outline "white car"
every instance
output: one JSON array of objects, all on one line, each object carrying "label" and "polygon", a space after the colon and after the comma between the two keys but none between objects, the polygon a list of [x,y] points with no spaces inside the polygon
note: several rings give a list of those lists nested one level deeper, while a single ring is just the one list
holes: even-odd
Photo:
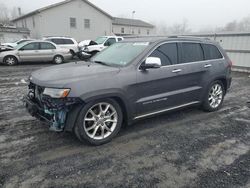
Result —
[{"label": "white car", "polygon": [[73,38],[65,37],[44,37],[46,38],[42,38],[46,41],[50,41],[63,48],[69,49],[72,55],[73,56],[77,54],[79,50],[78,46],[78,42]]},{"label": "white car", "polygon": [[80,52],[79,54],[79,58],[83,59],[87,59],[93,56],[97,53],[101,51],[115,43],[121,41],[125,39],[123,37],[111,36],[100,36],[102,37],[98,37],[95,41],[86,40],[79,43]]},{"label": "white car", "polygon": [[22,39],[9,43],[3,43],[0,45],[4,46],[11,47],[13,48],[20,44],[24,43],[25,42],[31,41],[34,39]]}]

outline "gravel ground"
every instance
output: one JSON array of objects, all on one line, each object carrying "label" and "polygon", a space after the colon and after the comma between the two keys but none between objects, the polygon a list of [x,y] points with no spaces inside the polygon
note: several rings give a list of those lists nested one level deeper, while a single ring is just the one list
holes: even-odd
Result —
[{"label": "gravel ground", "polygon": [[250,187],[250,104],[246,103],[250,100],[250,79],[247,74],[234,74],[232,89],[226,97],[224,106],[219,112],[211,113],[206,113],[198,109],[187,109],[177,112],[167,114],[141,121],[131,126],[123,128],[120,134],[110,143],[97,147],[92,147],[81,143],[70,133],[60,134],[48,131],[48,127],[31,117],[22,106],[21,98],[26,92],[26,87],[14,84],[27,76],[33,71],[51,64],[30,64],[13,67],[0,66],[0,187],[110,187],[164,187],[206,187]]}]

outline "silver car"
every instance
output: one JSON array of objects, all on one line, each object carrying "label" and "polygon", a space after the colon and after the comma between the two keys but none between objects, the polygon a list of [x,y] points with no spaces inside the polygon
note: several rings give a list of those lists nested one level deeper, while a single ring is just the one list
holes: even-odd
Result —
[{"label": "silver car", "polygon": [[7,65],[15,65],[22,62],[48,62],[52,61],[56,64],[60,64],[67,60],[71,59],[72,55],[68,49],[61,48],[59,47],[55,44],[51,42],[45,41],[30,41],[21,44],[17,46],[12,50],[0,53],[0,62],[1,62]]}]

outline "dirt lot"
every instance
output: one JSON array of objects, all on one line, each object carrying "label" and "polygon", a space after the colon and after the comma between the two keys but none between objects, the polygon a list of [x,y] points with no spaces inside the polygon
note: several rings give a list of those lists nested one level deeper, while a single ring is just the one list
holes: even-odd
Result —
[{"label": "dirt lot", "polygon": [[92,147],[81,143],[70,133],[57,134],[49,131],[47,127],[29,115],[22,106],[21,98],[26,93],[26,87],[14,84],[20,80],[28,76],[30,72],[46,66],[50,66],[50,63],[45,65],[26,65],[14,67],[0,66],[0,187],[110,187],[197,187],[250,187],[250,104],[246,104],[250,99],[250,79],[247,74],[235,74],[231,91],[226,97],[223,109],[215,113],[206,113],[197,109],[188,109],[145,120],[123,129],[119,136],[110,143],[99,147]]}]

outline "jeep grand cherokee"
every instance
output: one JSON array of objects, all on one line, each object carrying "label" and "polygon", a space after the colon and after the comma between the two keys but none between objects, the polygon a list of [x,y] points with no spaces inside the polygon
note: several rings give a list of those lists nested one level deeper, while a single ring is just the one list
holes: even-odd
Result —
[{"label": "jeep grand cherokee", "polygon": [[86,141],[94,145],[100,145],[108,142],[117,135],[123,123],[130,124],[137,120],[173,110],[196,105],[202,106],[208,112],[216,111],[221,108],[224,97],[231,84],[231,69],[232,63],[223,49],[216,43],[206,39],[182,37],[169,38],[139,38],[126,40],[115,44],[103,51],[88,62],[79,62],[45,68],[32,73],[29,79],[29,90],[28,94],[25,98],[26,106],[30,114],[49,123],[50,129],[58,132],[65,131],[72,131],[82,141]]}]

